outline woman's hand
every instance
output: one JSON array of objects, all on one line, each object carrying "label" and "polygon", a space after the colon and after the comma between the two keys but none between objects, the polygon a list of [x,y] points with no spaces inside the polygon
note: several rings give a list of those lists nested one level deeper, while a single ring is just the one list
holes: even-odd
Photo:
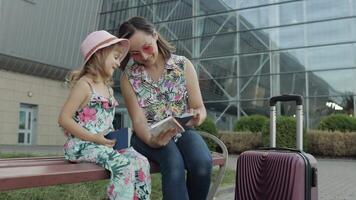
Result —
[{"label": "woman's hand", "polygon": [[190,110],[189,108],[189,113],[192,113],[193,114],[193,118],[186,123],[186,126],[190,127],[197,126],[199,124],[201,116],[199,109],[195,109],[191,108]]},{"label": "woman's hand", "polygon": [[175,128],[171,128],[164,131],[162,132],[156,136],[151,135],[150,140],[150,146],[155,148],[159,148],[165,146],[170,142],[171,138],[178,134],[178,130]]},{"label": "woman's hand", "polygon": [[99,133],[92,136],[94,137],[93,142],[94,142],[98,144],[106,146],[110,148],[113,148],[114,144],[115,146],[116,140],[113,140],[107,139],[104,137],[104,133]]}]

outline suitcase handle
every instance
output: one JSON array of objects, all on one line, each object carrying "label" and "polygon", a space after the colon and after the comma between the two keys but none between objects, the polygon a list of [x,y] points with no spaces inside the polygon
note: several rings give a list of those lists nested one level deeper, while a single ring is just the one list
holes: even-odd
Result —
[{"label": "suitcase handle", "polygon": [[270,106],[275,106],[278,101],[284,102],[287,101],[295,101],[296,103],[296,105],[301,105],[303,104],[303,100],[302,96],[298,95],[288,94],[283,94],[285,95],[271,97],[270,100]]},{"label": "suitcase handle", "polygon": [[285,151],[290,151],[298,153],[302,153],[302,151],[297,149],[289,148],[273,147],[262,147],[258,149],[261,150],[270,150]]},{"label": "suitcase handle", "polygon": [[298,95],[290,94],[285,94],[287,95],[275,96],[270,98],[270,147],[275,148],[276,146],[276,103],[279,101],[285,102],[286,101],[295,101],[296,103],[296,119],[297,123],[296,128],[296,148],[301,151],[303,151],[303,104],[302,106],[303,101],[301,100],[303,100],[302,96]]}]

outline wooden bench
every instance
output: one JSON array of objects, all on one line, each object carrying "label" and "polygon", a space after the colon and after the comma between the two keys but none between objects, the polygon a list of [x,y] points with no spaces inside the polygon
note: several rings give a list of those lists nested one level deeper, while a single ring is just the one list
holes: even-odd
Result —
[{"label": "wooden bench", "polygon": [[[109,172],[103,168],[91,163],[71,163],[64,159],[62,155],[55,157],[36,157],[18,158],[0,159],[0,191],[4,191],[25,188],[55,185],[60,184],[66,184],[100,180],[109,178],[110,176]],[[212,180],[212,184],[208,195],[208,199],[213,199],[222,180],[224,175],[227,163],[228,153],[226,147],[223,142],[213,135],[207,133],[201,132],[201,136],[212,139],[224,152],[220,153],[212,152],[213,161],[213,165],[219,167],[218,173],[214,180]],[[151,173],[159,173],[159,166],[153,162],[150,162],[151,166]]]}]

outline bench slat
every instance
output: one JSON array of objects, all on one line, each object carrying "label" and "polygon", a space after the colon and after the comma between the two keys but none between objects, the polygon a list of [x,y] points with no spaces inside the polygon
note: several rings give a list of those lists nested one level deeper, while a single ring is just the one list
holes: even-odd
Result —
[{"label": "bench slat", "polygon": [[[32,157],[34,158],[26,158],[6,159],[0,159],[0,168],[12,167],[39,166],[56,165],[65,164],[69,164],[69,162],[65,160],[64,161],[64,157],[46,157],[38,158]],[[213,165],[222,165],[226,162],[225,161],[222,155],[218,153],[214,152],[212,153],[213,161]],[[155,172],[159,170],[160,169],[155,169],[159,167],[157,166],[151,166],[154,165],[158,165],[154,163],[152,161],[150,166],[154,168],[153,172]]]},{"label": "bench slat", "polygon": [[[75,183],[107,179],[110,177],[109,172],[103,168],[92,163],[71,163],[65,160],[64,157],[43,157],[39,158],[33,157],[27,158],[0,159],[0,191],[3,191],[15,189],[63,184]],[[213,165],[223,165],[225,161],[221,153],[213,153]],[[156,173],[160,172],[158,164],[150,161],[151,173]]]},{"label": "bench slat", "polygon": [[30,161],[37,160],[51,160],[62,159],[65,157],[61,156],[54,156],[48,157],[49,156],[45,157],[28,157],[12,158],[4,158],[0,159],[0,163],[2,162],[15,161],[19,161],[22,162],[20,161],[32,160]]},{"label": "bench slat", "polygon": [[226,159],[223,154],[215,152],[212,152],[212,158],[213,166],[219,165],[220,167],[226,164]]},{"label": "bench slat", "polygon": [[76,183],[86,181],[91,181],[105,179],[109,178],[109,173],[103,168],[91,163],[80,163],[76,164],[67,164],[44,166],[26,166],[22,167],[0,168],[0,191],[32,187],[45,186],[61,184]]},{"label": "bench slat", "polygon": [[68,161],[67,161],[63,159],[59,159],[55,160],[49,160],[51,161],[43,160],[33,161],[29,160],[25,162],[18,162],[14,161],[4,162],[0,162],[0,168],[18,167],[33,166],[40,166],[53,165],[68,164]]},{"label": "bench slat", "polygon": [[57,156],[55,157],[32,157],[20,158],[16,158],[0,159],[0,168],[7,167],[26,166],[33,166],[44,165],[63,164],[68,162],[69,161],[65,161],[63,156]]}]

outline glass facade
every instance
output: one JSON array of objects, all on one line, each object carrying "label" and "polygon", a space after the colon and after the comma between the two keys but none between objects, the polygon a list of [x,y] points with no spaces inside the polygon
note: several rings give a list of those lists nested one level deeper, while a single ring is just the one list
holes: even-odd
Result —
[{"label": "glass facade", "polygon": [[[305,124],[307,128],[315,128],[319,122],[321,117],[334,113],[345,113],[355,116],[354,105],[355,107],[356,84],[355,80],[356,74],[356,1],[352,0],[204,0],[105,0],[100,17],[99,27],[114,32],[117,28],[118,24],[130,17],[138,15],[143,16],[155,23],[158,31],[167,39],[177,47],[177,53],[185,56],[191,59],[197,70],[204,101],[210,117],[214,119],[220,129],[232,129],[235,122],[239,117],[254,114],[269,115],[268,101],[271,96],[283,94],[301,94],[304,98],[304,108]],[[279,107],[278,111],[285,115],[294,115],[294,106],[291,102]]]}]

